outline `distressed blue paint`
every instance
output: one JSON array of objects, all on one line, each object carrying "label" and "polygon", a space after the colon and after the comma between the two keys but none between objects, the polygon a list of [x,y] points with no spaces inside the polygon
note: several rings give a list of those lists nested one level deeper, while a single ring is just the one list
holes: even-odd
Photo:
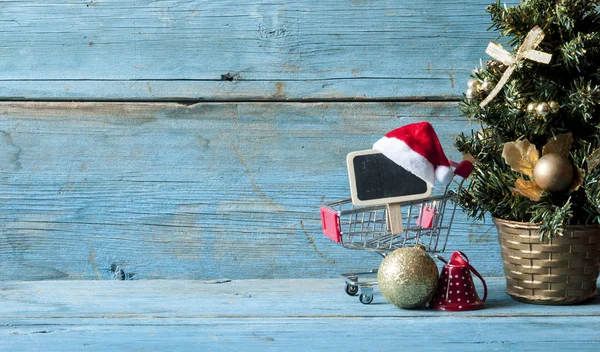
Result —
[{"label": "distressed blue paint", "polygon": [[[0,104],[0,279],[111,279],[119,269],[129,279],[170,279],[328,277],[351,270],[368,270],[378,265],[379,256],[339,248],[321,235],[317,208],[326,201],[348,197],[344,156],[349,151],[367,148],[385,132],[408,122],[427,120],[434,122],[451,158],[461,158],[451,149],[455,135],[472,127],[458,114],[455,103],[419,103],[434,100],[455,99],[463,93],[470,70],[478,64],[493,33],[484,32],[489,22],[485,9],[487,1],[346,1],[331,3],[313,0],[298,2],[280,0],[267,2],[184,0],[140,1],[15,1],[1,3],[0,99],[30,102]],[[492,223],[477,223],[458,215],[448,250],[461,249],[469,254],[485,274],[501,275],[499,252]],[[224,101],[190,106],[164,104],[34,103],[29,100]],[[381,103],[321,103],[339,100],[382,99]],[[409,99],[413,104],[385,103],[385,99]],[[308,104],[280,104],[289,99],[317,102]],[[243,103],[238,101],[261,100],[265,103]]]},{"label": "distressed blue paint", "polygon": [[[456,103],[209,103],[186,106],[174,104],[29,103],[0,103],[0,257],[0,279],[111,279],[119,268],[133,279],[177,279],[329,277],[353,270],[369,270],[379,264],[380,256],[341,248],[322,236],[318,209],[324,202],[349,197],[345,157],[349,151],[367,149],[387,131],[410,122],[431,120],[451,158],[461,158],[452,146],[455,135],[470,128],[459,115]],[[491,224],[474,223],[461,214],[457,217],[448,250],[460,249],[466,252],[485,274],[501,274],[499,251]]]},{"label": "distressed blue paint", "polygon": [[445,352],[452,348],[464,351],[479,352],[483,349],[497,351],[573,351],[596,352],[600,347],[595,326],[600,322],[600,317],[588,316],[584,317],[554,317],[550,320],[542,317],[483,319],[468,319],[439,317],[430,319],[411,318],[395,319],[366,317],[362,318],[292,318],[270,319],[257,318],[241,319],[215,319],[197,318],[175,323],[171,322],[136,320],[133,325],[127,321],[117,321],[108,324],[88,325],[70,319],[59,324],[27,326],[14,325],[9,328],[0,328],[0,334],[4,339],[0,344],[11,351],[62,351],[66,350],[89,351],[121,350],[160,351],[170,350],[185,351],[209,350],[214,351],[335,351],[339,350],[364,351],[422,351]]},{"label": "distressed blue paint", "polygon": [[[410,310],[400,309],[386,302],[376,287],[373,304],[362,305],[357,298],[345,295],[343,278],[317,279],[300,279],[186,280],[93,281],[75,280],[51,281],[1,281],[4,304],[0,306],[0,322],[5,323],[12,319],[16,322],[30,323],[36,320],[49,320],[60,316],[75,319],[101,321],[105,318],[121,319],[190,319],[202,317],[229,318],[261,317],[268,318],[300,317],[304,316],[330,318],[334,317],[417,318],[453,317],[470,318],[480,317],[497,318],[510,316],[521,317],[539,316],[549,318],[561,316],[585,317],[590,316],[600,316],[600,297],[586,304],[566,306],[543,306],[520,303],[511,299],[505,292],[505,278],[485,276],[488,287],[488,297],[483,310],[462,312],[440,312],[428,309]],[[483,296],[479,281],[475,280],[478,292]]]},{"label": "distressed blue paint", "polygon": [[[490,20],[484,9],[489,1],[477,0],[455,1],[386,0],[376,1],[244,1],[174,0],[123,2],[118,0],[92,1],[19,1],[3,2],[0,11],[2,27],[0,31],[0,97],[11,99],[206,99],[310,99],[335,98],[454,97],[462,95],[471,69],[479,64],[489,40],[497,35],[486,31]],[[222,81],[228,77],[234,81]]]},{"label": "distressed blue paint", "polygon": [[399,346],[412,350],[445,351],[450,349],[464,351],[496,350],[501,351],[537,351],[558,350],[597,351],[600,345],[596,327],[600,321],[598,299],[584,305],[570,306],[546,306],[528,305],[511,300],[504,292],[504,279],[488,277],[489,297],[484,310],[458,313],[446,313],[429,310],[402,310],[384,301],[377,291],[373,303],[367,306],[346,295],[340,280],[243,280],[217,284],[197,281],[159,281],[155,280],[132,282],[89,281],[1,282],[3,303],[0,307],[0,349],[14,351],[42,350],[46,351],[75,350],[89,351],[122,349],[135,350],[242,350],[246,351],[283,350],[302,351],[311,350],[398,350]]}]

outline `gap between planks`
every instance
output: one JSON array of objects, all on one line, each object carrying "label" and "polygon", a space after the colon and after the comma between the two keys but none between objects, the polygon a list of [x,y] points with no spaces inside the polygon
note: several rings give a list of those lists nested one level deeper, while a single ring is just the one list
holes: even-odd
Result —
[{"label": "gap between planks", "polygon": [[226,103],[244,104],[245,103],[304,103],[308,104],[331,103],[457,103],[461,101],[457,96],[417,96],[415,97],[398,97],[364,98],[360,97],[346,98],[262,98],[247,99],[245,98],[235,99],[223,99],[179,98],[133,99],[120,99],[116,98],[112,99],[71,99],[67,98],[59,99],[39,99],[12,97],[0,97],[0,103],[16,103],[20,104],[35,103],[46,103],[50,104],[55,103],[105,103],[138,104],[168,103],[186,106],[192,106],[197,104]]}]

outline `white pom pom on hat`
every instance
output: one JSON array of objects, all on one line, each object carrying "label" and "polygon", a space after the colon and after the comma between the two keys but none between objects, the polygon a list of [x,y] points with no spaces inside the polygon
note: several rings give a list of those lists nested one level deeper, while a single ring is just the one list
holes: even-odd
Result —
[{"label": "white pom pom on hat", "polygon": [[432,185],[436,180],[444,185],[449,184],[453,178],[454,174],[450,166],[450,162],[446,157],[438,138],[432,126],[429,122],[421,122],[403,126],[388,133],[373,145],[373,149],[377,150],[396,163],[415,175]]}]

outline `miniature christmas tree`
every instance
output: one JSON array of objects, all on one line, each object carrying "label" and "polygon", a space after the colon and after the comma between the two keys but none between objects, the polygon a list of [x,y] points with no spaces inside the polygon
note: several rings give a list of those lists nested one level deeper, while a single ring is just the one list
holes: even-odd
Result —
[{"label": "miniature christmas tree", "polygon": [[571,224],[598,224],[600,216],[600,13],[598,0],[523,0],[519,5],[508,7],[498,2],[487,7],[493,23],[491,27],[499,33],[502,45],[491,43],[486,51],[492,59],[473,71],[465,96],[459,105],[463,114],[480,125],[478,130],[458,137],[456,145],[465,157],[475,162],[470,186],[460,195],[460,203],[472,217],[481,218],[487,213],[501,219],[539,224],[541,237],[560,235],[564,226]]}]

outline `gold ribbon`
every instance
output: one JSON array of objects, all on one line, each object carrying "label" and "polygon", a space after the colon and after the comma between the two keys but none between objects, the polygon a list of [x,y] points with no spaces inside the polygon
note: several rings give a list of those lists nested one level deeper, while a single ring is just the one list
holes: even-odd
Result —
[{"label": "gold ribbon", "polygon": [[552,55],[544,52],[539,51],[534,49],[539,46],[545,35],[539,26],[535,26],[527,35],[524,41],[514,57],[499,44],[492,42],[490,42],[486,50],[486,53],[497,60],[508,66],[500,80],[487,97],[480,103],[480,107],[485,107],[501,90],[507,82],[509,78],[516,68],[517,63],[523,59],[528,59],[540,63],[547,64],[551,61]]}]

